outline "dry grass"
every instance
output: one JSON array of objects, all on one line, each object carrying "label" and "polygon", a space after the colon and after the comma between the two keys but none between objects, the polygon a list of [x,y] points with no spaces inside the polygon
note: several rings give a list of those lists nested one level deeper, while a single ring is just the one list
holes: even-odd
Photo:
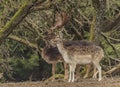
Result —
[{"label": "dry grass", "polygon": [[68,83],[67,81],[59,80],[55,80],[54,82],[48,81],[44,81],[30,82],[23,82],[13,83],[15,82],[7,83],[2,83],[1,82],[0,87],[120,87],[120,78],[108,78],[104,79],[101,81],[100,82],[96,80],[92,79],[80,79],[79,81],[72,83]]}]

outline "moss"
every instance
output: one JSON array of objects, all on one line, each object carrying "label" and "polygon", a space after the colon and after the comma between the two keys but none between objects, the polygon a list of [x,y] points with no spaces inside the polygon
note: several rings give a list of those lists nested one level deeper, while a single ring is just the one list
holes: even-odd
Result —
[{"label": "moss", "polygon": [[[11,33],[13,29],[17,26],[22,19],[28,14],[23,12],[27,12],[28,11],[25,11],[29,9],[26,7],[30,7],[27,5],[32,5],[30,4],[36,0],[25,0],[25,2],[22,6],[15,14],[11,19],[12,20],[8,21],[4,27],[5,28],[0,29],[0,42]],[[23,18],[21,18],[22,16]]]},{"label": "moss", "polygon": [[91,41],[91,43],[94,39],[94,34],[95,22],[95,18],[97,17],[93,17],[93,20],[91,24],[90,31],[90,36],[89,41]]}]

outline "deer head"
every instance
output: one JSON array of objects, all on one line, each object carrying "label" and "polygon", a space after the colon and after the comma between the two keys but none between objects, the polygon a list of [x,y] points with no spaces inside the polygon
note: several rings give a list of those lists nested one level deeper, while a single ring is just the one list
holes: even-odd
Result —
[{"label": "deer head", "polygon": [[[57,29],[60,29],[62,27],[68,22],[69,18],[67,14],[63,12],[61,13],[57,13],[55,16],[55,22],[53,26],[47,31],[45,35],[45,39],[53,42],[52,40],[54,40],[58,38],[59,37],[61,37],[61,34],[58,33],[59,30]],[[50,41],[50,43],[51,43],[51,42]]]}]

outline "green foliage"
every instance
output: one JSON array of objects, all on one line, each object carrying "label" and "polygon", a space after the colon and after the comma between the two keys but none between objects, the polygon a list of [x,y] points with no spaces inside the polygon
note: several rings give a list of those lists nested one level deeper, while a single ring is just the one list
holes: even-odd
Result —
[{"label": "green foliage", "polygon": [[34,70],[35,67],[39,65],[38,64],[39,59],[37,55],[30,55],[32,56],[28,59],[18,58],[12,58],[10,62],[10,66],[11,65],[13,69],[13,73],[12,76],[14,79],[21,80],[25,80],[29,79],[30,76]]},{"label": "green foliage", "polygon": [[64,74],[64,70],[63,63],[59,63],[57,64],[56,73],[59,74]]},{"label": "green foliage", "polygon": [[107,9],[106,14],[107,12],[107,17],[111,17],[110,18],[117,14],[119,12],[120,8],[120,1],[118,0],[107,0]]}]

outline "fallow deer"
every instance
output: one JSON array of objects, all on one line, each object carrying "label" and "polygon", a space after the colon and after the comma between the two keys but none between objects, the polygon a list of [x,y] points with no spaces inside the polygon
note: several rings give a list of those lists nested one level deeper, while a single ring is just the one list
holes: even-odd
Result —
[{"label": "fallow deer", "polygon": [[[77,64],[88,64],[92,63],[93,64],[96,69],[97,67],[97,69],[99,73],[99,82],[102,78],[101,71],[101,67],[99,63],[100,63],[101,59],[104,57],[104,53],[102,48],[98,46],[94,45],[82,45],[81,43],[81,46],[73,46],[65,47],[62,39],[60,35],[58,33],[52,40],[51,38],[51,43],[55,45],[55,43],[59,51],[63,57],[65,62],[69,64],[69,68],[70,72],[69,77],[69,83],[70,81],[74,82],[74,75],[75,69]],[[84,41],[85,44],[89,42],[85,41]]]},{"label": "fallow deer", "polygon": [[[56,64],[59,62],[63,62],[64,61],[63,58],[59,52],[57,48],[58,47],[54,47],[49,44],[45,44],[47,45],[42,49],[40,50],[42,51],[41,54],[42,57],[47,63],[52,64],[52,73],[53,77],[52,80],[56,79],[54,77],[56,69]],[[45,35],[44,39],[47,40],[51,39],[48,37],[52,37],[48,35],[51,35],[51,31],[55,29],[64,25],[68,20],[69,19],[65,16],[67,15],[62,14],[64,21],[60,19],[62,18],[58,16],[56,20],[55,25],[50,28],[45,34]],[[67,76],[67,68],[66,70],[67,66],[64,62],[64,66],[65,70],[64,68],[65,72],[65,77],[64,77],[66,80]]]},{"label": "fallow deer", "polygon": [[[64,39],[60,37],[62,36],[58,34],[54,36],[53,36],[51,40],[50,40],[52,44],[56,45],[63,58],[65,62],[69,64],[69,71],[70,69],[69,80],[67,81],[71,82],[70,81],[74,82],[75,78],[74,80],[74,75],[75,69],[77,64],[88,64],[92,63],[93,64],[96,69],[97,67],[97,69],[99,73],[99,80],[98,78],[99,82],[102,78],[101,72],[101,68],[100,64],[99,64],[103,57],[104,57],[104,53],[102,48],[98,46],[94,45],[88,45],[90,44],[78,46],[77,45],[75,46],[71,46],[67,47],[64,45],[64,41],[61,39]],[[58,16],[58,20],[60,21],[60,23],[58,22],[58,25],[62,27],[61,25],[62,25],[66,22],[61,22],[64,21],[64,17],[63,20],[59,17]],[[89,43],[86,41],[84,41],[84,44]],[[61,27],[56,27],[59,28]],[[55,29],[57,28],[52,28]],[[82,44],[81,42],[80,44]]]},{"label": "fallow deer", "polygon": [[[63,62],[64,61],[63,57],[60,53],[56,47],[49,47],[45,46],[47,47],[43,48],[42,52],[42,56],[44,59],[45,61],[46,59],[46,62],[50,63],[54,66],[52,66],[52,72],[54,76],[55,72],[55,67],[57,62]],[[54,36],[54,33],[52,33],[53,30],[61,27],[68,21],[68,17],[66,16],[67,15],[63,13],[61,14],[62,18],[59,16],[57,16],[55,25],[49,29],[51,30],[49,31],[48,31],[47,37],[44,39],[51,40],[51,38],[54,38],[51,36]],[[91,46],[94,44],[89,42],[83,41],[65,41],[64,43],[63,41],[63,45],[68,48],[72,46],[77,46],[81,47],[82,46]],[[65,76],[67,76],[66,69],[65,67]],[[65,63],[64,65],[66,66]]]},{"label": "fallow deer", "polygon": [[[54,77],[56,69],[56,64],[59,62],[63,62],[64,60],[60,53],[59,52],[57,48],[58,47],[54,47],[49,44],[45,44],[47,45],[42,49],[41,48],[42,52],[41,53],[42,57],[47,63],[52,64],[52,73],[53,77],[52,80],[56,79]],[[55,25],[48,30],[45,34],[45,35],[44,39],[47,40],[49,40],[49,37],[52,37],[48,35],[51,35],[51,31],[55,29],[64,25],[68,20],[69,19],[65,16],[67,15],[64,15],[64,12],[62,15],[64,18],[63,17],[64,21],[60,19],[62,18],[58,16],[56,19]],[[64,63],[65,77],[64,76],[65,80],[68,76],[66,75],[68,75],[67,71],[67,67],[66,63]]]},{"label": "fallow deer", "polygon": [[[59,62],[63,62],[64,63],[64,65],[65,75],[64,79],[67,79],[68,77],[68,70],[66,62],[65,64],[64,62],[65,62],[62,56],[58,50],[58,48],[53,46],[45,46],[42,50],[41,54],[43,59],[47,62],[47,63],[52,64],[52,73],[53,77],[52,80],[56,79],[54,77],[56,69],[56,64]],[[89,46],[94,44],[90,42],[86,42],[85,44],[85,41],[65,41],[63,42],[65,47],[74,46],[84,46],[89,45]],[[78,78],[79,70],[80,69],[77,69],[76,74]]]}]

